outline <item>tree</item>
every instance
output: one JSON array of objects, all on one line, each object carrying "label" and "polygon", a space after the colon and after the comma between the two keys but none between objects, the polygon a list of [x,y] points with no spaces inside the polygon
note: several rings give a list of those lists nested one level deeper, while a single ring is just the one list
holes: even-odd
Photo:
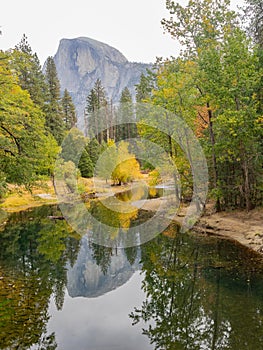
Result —
[{"label": "tree", "polygon": [[154,82],[155,78],[154,73],[153,71],[148,70],[146,75],[142,73],[140,79],[139,83],[136,86],[135,84],[136,94],[136,102],[147,102],[147,100],[149,100],[151,96],[151,93],[154,87]]},{"label": "tree", "polygon": [[14,50],[11,51],[11,65],[15,72],[18,78],[19,84],[21,88],[28,91],[33,102],[37,105],[44,111],[44,107],[47,100],[48,88],[46,83],[44,73],[43,75],[41,67],[37,54],[33,52],[27,38],[25,34],[24,34],[20,42],[16,45]]},{"label": "tree", "polygon": [[94,167],[93,163],[86,149],[84,149],[79,161],[78,167],[81,173],[81,176],[85,178],[89,178],[93,177]]},{"label": "tree", "polygon": [[64,135],[65,128],[65,124],[63,120],[63,112],[61,104],[60,91],[60,85],[58,77],[54,60],[52,57],[48,57],[46,63],[45,72],[46,80],[48,87],[48,103],[46,113],[46,127],[56,139],[58,143],[62,142]]},{"label": "tree", "polygon": [[119,106],[117,113],[118,124],[116,128],[116,141],[119,141],[127,139],[136,137],[137,133],[136,131],[135,118],[135,113],[132,100],[132,96],[128,88],[127,87],[122,90]]},{"label": "tree", "polygon": [[175,37],[182,44],[185,49],[183,53],[184,55],[197,57],[198,53],[198,50],[209,44],[222,41],[226,31],[234,28],[238,26],[237,16],[234,11],[230,11],[230,0],[203,0],[199,1],[193,0],[189,0],[187,5],[185,7],[171,0],[167,0],[166,3],[166,7],[172,16],[168,20],[163,18],[162,23],[166,31],[170,33],[172,37]]},{"label": "tree", "polygon": [[128,148],[129,144],[125,141],[121,141],[118,146],[117,153],[117,158],[114,169],[111,176],[114,183],[115,184],[121,185],[121,183],[124,183],[132,181],[137,178],[140,178],[140,166],[134,155],[130,153],[129,152]]},{"label": "tree", "polygon": [[104,87],[103,87],[100,79],[97,79],[92,90],[91,90],[89,95],[87,97],[85,112],[85,117],[87,120],[88,135],[91,137],[95,137],[101,145],[104,139],[106,142],[108,138],[104,135],[103,131],[109,123],[106,123],[108,117],[107,100],[105,94]]},{"label": "tree", "polygon": [[102,150],[102,148],[100,144],[98,142],[96,138],[92,138],[88,143],[86,149],[93,164],[93,166],[94,168],[96,164],[100,154]]},{"label": "tree", "polygon": [[[260,167],[262,148],[262,133],[259,129],[259,116],[258,101],[256,94],[262,78],[262,71],[258,69],[258,59],[251,49],[251,43],[239,27],[236,14],[229,9],[229,0],[205,0],[201,1],[189,1],[188,5],[184,7],[171,1],[167,1],[167,8],[175,17],[163,21],[165,29],[182,42],[185,49],[180,59],[183,63],[174,70],[175,64],[171,62],[172,68],[169,73],[169,62],[160,74],[158,93],[153,93],[155,102],[177,113],[187,121],[193,128],[193,121],[198,124],[200,140],[205,148],[210,170],[211,189],[216,199],[216,206],[217,210],[229,207],[246,207],[248,211],[262,199],[262,171]],[[191,68],[191,75],[187,74],[187,66]],[[251,154],[257,154],[256,163]],[[178,96],[178,100],[173,99],[173,95]],[[243,134],[245,130],[247,137]],[[191,117],[190,121],[187,115]]]},{"label": "tree", "polygon": [[[23,90],[18,84],[16,78],[9,68],[7,60],[0,60],[0,74],[3,84],[0,84],[0,92],[1,96],[0,105],[0,158],[1,170],[7,182],[29,186],[42,174],[50,174],[52,171],[53,163],[58,151],[57,145],[53,138],[45,132],[44,124],[45,120],[44,116],[40,108],[33,103],[28,92]],[[3,52],[0,56],[5,57]]]},{"label": "tree", "polygon": [[263,48],[263,6],[262,1],[258,0],[246,0],[245,12],[247,17],[249,21],[248,33],[254,38],[255,42],[259,45],[262,50]]},{"label": "tree", "polygon": [[67,89],[65,89],[64,92],[62,99],[62,103],[63,117],[66,129],[69,130],[75,126],[76,126],[77,120],[76,114],[75,107],[73,103],[72,99]]},{"label": "tree", "polygon": [[109,140],[106,147],[101,156],[96,163],[96,167],[95,168],[96,172],[96,176],[97,176],[106,180],[106,184],[109,178],[111,180],[113,171],[117,163],[117,156],[118,158],[117,148],[113,140]]}]

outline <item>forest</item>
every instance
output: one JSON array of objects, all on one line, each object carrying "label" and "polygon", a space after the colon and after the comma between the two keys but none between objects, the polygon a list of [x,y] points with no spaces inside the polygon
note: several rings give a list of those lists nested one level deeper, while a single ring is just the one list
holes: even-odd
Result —
[{"label": "forest", "polygon": [[[239,208],[249,210],[262,205],[263,195],[263,127],[263,11],[261,2],[257,0],[248,0],[241,14],[232,11],[228,0],[189,0],[188,5],[182,6],[171,0],[166,0],[166,7],[171,16],[160,21],[165,31],[180,42],[182,48],[179,56],[166,59],[158,58],[150,71],[142,76],[136,87],[136,103],[128,88],[124,88],[118,105],[114,106],[105,93],[101,81],[97,80],[86,100],[84,134],[77,129],[77,116],[70,92],[61,90],[53,58],[49,56],[43,68],[40,64],[37,54],[33,52],[26,36],[12,49],[0,53],[0,199],[4,198],[11,185],[25,186],[28,190],[38,181],[54,177],[54,165],[58,155],[62,155],[62,165],[71,172],[77,171],[80,177],[93,177],[100,154],[111,148],[110,155],[105,163],[97,169],[95,174],[116,185],[128,182],[140,177],[141,169],[157,179],[161,170],[136,158],[133,146],[129,139],[138,138],[145,139],[162,147],[175,162],[182,181],[182,197],[187,198],[192,195],[193,180],[191,164],[178,144],[174,142],[171,136],[160,131],[158,124],[144,125],[135,104],[148,104],[159,107],[180,118],[191,128],[203,149],[207,162],[209,174],[209,199],[213,200],[217,211]],[[82,154],[76,162],[75,150],[85,143]],[[70,149],[63,148],[63,141],[67,136],[71,138]],[[120,164],[112,171],[113,162]],[[104,122],[107,126],[106,130],[100,130]]]}]

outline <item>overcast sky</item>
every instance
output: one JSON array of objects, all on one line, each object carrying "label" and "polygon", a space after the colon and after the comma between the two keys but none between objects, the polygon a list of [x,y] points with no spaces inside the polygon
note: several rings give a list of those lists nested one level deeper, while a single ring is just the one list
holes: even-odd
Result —
[{"label": "overcast sky", "polygon": [[[150,63],[155,61],[156,56],[168,57],[175,56],[179,53],[179,45],[167,34],[163,34],[163,29],[160,22],[163,17],[169,18],[169,14],[165,7],[165,0],[70,0],[3,0],[1,5],[0,22],[2,33],[0,37],[0,49],[4,50],[14,47],[20,40],[23,34],[26,34],[33,50],[37,52],[42,64],[47,57],[56,53],[61,38],[73,38],[81,36],[89,37],[106,43],[118,49],[131,61]],[[181,3],[186,3],[186,0],[180,0]],[[241,3],[237,0],[233,0],[234,3]]]}]

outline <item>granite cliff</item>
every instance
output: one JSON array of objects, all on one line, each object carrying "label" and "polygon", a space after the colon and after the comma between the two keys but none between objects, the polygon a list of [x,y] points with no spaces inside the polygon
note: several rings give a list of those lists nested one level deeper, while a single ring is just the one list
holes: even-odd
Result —
[{"label": "granite cliff", "polygon": [[78,123],[81,128],[83,121],[83,115],[87,96],[93,87],[96,80],[100,78],[105,89],[108,99],[113,101],[113,103],[118,103],[122,91],[127,85],[134,97],[135,94],[135,86],[139,81],[141,74],[152,66],[148,64],[138,63],[132,63],[127,60],[124,55],[114,48],[106,44],[89,38],[81,37],[74,39],[61,39],[56,55],[55,53],[54,59],[61,85],[61,90],[67,89],[70,93],[76,106],[78,117]]}]

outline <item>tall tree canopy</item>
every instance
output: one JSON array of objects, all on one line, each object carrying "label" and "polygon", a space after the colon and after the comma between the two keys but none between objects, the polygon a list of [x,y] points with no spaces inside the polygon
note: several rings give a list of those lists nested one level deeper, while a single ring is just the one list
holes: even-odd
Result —
[{"label": "tall tree canopy", "polygon": [[32,100],[28,92],[20,87],[16,75],[11,72],[10,65],[10,57],[1,51],[0,56],[0,93],[1,97],[0,102],[0,153],[1,175],[3,180],[3,176],[7,182],[19,184],[30,185],[41,174],[51,174],[54,159],[58,150],[57,145],[53,137],[45,132],[45,118],[41,110]]},{"label": "tall tree canopy", "polygon": [[[145,99],[172,111],[182,118],[194,129],[202,144],[206,154],[210,172],[210,184],[211,194],[215,197],[217,209],[244,207],[248,210],[261,203],[263,195],[262,176],[262,119],[260,109],[260,86],[263,75],[257,48],[253,46],[243,30],[239,27],[237,15],[229,8],[230,0],[206,0],[198,1],[190,0],[186,7],[169,0],[165,3],[172,17],[162,20],[164,27],[172,36],[180,41],[184,48],[180,57],[160,63],[155,87]],[[180,149],[173,150],[174,146],[170,143],[171,156],[179,162],[179,168],[184,179],[191,175],[191,170],[186,168],[184,159],[180,160]],[[169,145],[169,140],[156,131],[139,128],[140,133],[149,138],[158,138],[158,142]],[[149,83],[143,90],[147,91],[150,87]]]},{"label": "tall tree canopy", "polygon": [[48,101],[46,115],[46,127],[56,139],[58,143],[61,143],[65,134],[65,124],[63,118],[63,111],[61,103],[60,90],[60,83],[57,74],[56,66],[53,58],[49,56],[46,62],[45,72],[46,80],[48,87]]}]

